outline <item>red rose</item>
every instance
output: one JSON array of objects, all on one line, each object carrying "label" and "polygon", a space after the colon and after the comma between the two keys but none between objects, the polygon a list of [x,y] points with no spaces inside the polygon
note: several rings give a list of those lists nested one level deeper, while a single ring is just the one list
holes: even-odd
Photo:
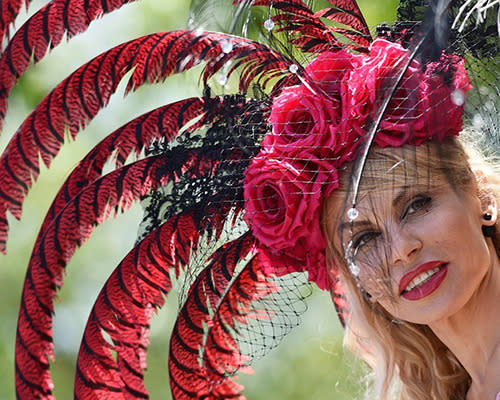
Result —
[{"label": "red rose", "polygon": [[[345,129],[357,131],[359,135],[365,135],[369,124],[377,118],[377,113],[385,97],[389,95],[388,91],[407,62],[409,57],[409,52],[400,45],[381,39],[376,39],[371,46],[369,55],[363,57],[359,66],[353,70],[348,82],[348,93],[345,106],[349,115]],[[400,146],[408,142],[410,136],[424,127],[424,121],[420,96],[419,85],[423,77],[420,65],[417,61],[412,61],[396,90],[385,112],[377,134],[375,138],[376,143],[381,147],[392,146]]]},{"label": "red rose", "polygon": [[341,103],[341,98],[346,88],[346,82],[345,77],[357,63],[358,57],[350,54],[343,49],[335,52],[325,52],[321,54],[305,68],[306,73],[306,77],[310,80],[312,84],[320,87],[337,105]]},{"label": "red rose", "polygon": [[274,158],[268,153],[262,153],[253,159],[246,173],[244,184],[245,212],[245,218],[259,242],[276,254],[283,250],[289,256],[297,260],[306,260],[308,251],[320,249],[324,251],[326,240],[320,226],[320,219],[323,199],[338,185],[338,177],[335,169],[324,171],[320,166],[289,162]]},{"label": "red rose", "polygon": [[286,88],[280,96],[275,99],[269,120],[273,125],[273,132],[267,135],[262,146],[269,151],[289,152],[299,148],[305,150],[312,150],[319,155],[323,153],[325,149],[330,149],[336,145],[335,129],[340,119],[340,109],[323,96],[315,95],[308,89],[301,85]]},{"label": "red rose", "polygon": [[339,122],[344,119],[341,107],[324,96],[314,94],[303,85],[286,88],[283,92],[274,102],[269,120],[273,125],[273,132],[267,134],[261,145],[265,151],[280,153],[282,159],[299,159],[305,161],[313,159],[320,160],[328,160],[332,167],[337,167],[348,161],[353,161],[355,154],[355,150],[359,143],[359,137],[358,132],[344,129],[343,124]]},{"label": "red rose", "polygon": [[[427,135],[441,142],[448,136],[457,136],[462,131],[465,98],[466,92],[472,88],[471,84],[463,65],[463,60],[455,55],[443,55],[440,61],[429,64],[426,71],[425,78],[420,84],[423,100],[423,107],[426,111],[425,119]],[[447,80],[452,81],[448,84],[444,83]]]}]

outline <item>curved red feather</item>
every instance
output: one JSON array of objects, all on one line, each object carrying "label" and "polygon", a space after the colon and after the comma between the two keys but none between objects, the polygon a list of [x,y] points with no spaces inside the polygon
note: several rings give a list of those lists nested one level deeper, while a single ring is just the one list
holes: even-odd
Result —
[{"label": "curved red feather", "polygon": [[305,51],[314,53],[325,50],[331,51],[345,47],[343,43],[339,42],[333,34],[333,30],[329,27],[325,26],[311,11],[309,14],[300,13],[291,15],[287,13],[279,14],[273,16],[273,20],[279,24],[278,32],[286,31],[296,34],[291,40],[294,45]]},{"label": "curved red feather", "polygon": [[[317,51],[324,48],[332,49],[339,48],[343,46],[335,37],[327,26],[314,13],[303,0],[258,0],[253,3],[254,6],[267,6],[279,12],[271,17],[273,21],[278,25],[277,32],[287,31],[303,39],[295,44],[303,51]],[[239,3],[244,0],[238,0]]]},{"label": "curved red feather", "polygon": [[173,399],[178,400],[198,398],[211,399],[229,398],[234,399],[245,399],[240,393],[243,388],[229,378],[218,378],[215,382],[210,372],[202,367],[199,360],[201,347],[206,333],[205,324],[209,322],[211,313],[216,309],[225,290],[232,278],[238,261],[244,259],[253,249],[255,239],[248,233],[220,247],[211,257],[211,261],[197,277],[195,281],[191,286],[186,300],[178,316],[170,339],[169,366],[170,383]]},{"label": "curved red feather", "polygon": [[340,22],[365,35],[371,42],[371,34],[364,17],[356,1],[354,0],[329,0],[327,1],[335,7],[329,8],[320,11],[316,15]]},{"label": "curved red feather", "polygon": [[[63,209],[65,205],[86,187],[102,175],[102,168],[111,156],[115,156],[115,166],[119,168],[133,151],[137,156],[143,148],[147,148],[155,138],[166,138],[168,142],[174,137],[184,125],[203,111],[205,101],[200,98],[192,98],[183,100],[161,107],[136,118],[115,131],[94,147],[72,172],[57,194],[43,222],[40,232],[44,232],[59,212]],[[44,236],[38,235],[34,248],[36,249]],[[190,127],[196,129],[196,124]]]},{"label": "curved red feather", "polygon": [[[173,272],[177,276],[188,264],[190,251],[196,251],[199,239],[209,226],[221,224],[233,210],[229,205],[222,207],[218,205],[216,209],[205,210],[210,217],[199,219],[195,210],[174,216],[150,233],[138,244],[129,253],[115,270],[101,291],[89,317],[77,360],[77,373],[75,379],[75,398],[80,399],[126,399],[147,398],[148,395],[143,383],[143,371],[146,366],[146,350],[148,343],[149,324],[152,313],[163,305],[165,296],[171,287],[169,275]],[[103,331],[109,336],[111,342],[105,339]],[[116,360],[112,355],[111,351],[116,352]]]},{"label": "curved red feather", "polygon": [[[148,235],[129,252],[112,274],[101,291],[92,310],[85,329],[77,360],[77,372],[75,378],[75,399],[126,399],[149,398],[143,379],[143,372],[146,367],[146,350],[148,343],[149,325],[152,313],[164,304],[164,297],[171,288],[169,269],[174,267],[175,275],[185,266],[176,256],[177,252],[187,253],[197,245],[202,229],[190,213],[174,216]],[[111,341],[105,339],[103,332],[107,334]],[[116,360],[111,352],[115,352]]]},{"label": "curved red feather", "polygon": [[210,375],[211,380],[217,384],[243,368],[248,368],[249,359],[240,352],[236,337],[238,333],[238,326],[247,324],[249,319],[269,319],[269,312],[253,308],[252,303],[280,289],[263,273],[258,257],[254,257],[242,270],[226,291],[224,295],[220,300],[213,317],[208,323],[208,329],[205,344],[202,350],[203,364]]},{"label": "curved red feather", "polygon": [[[138,117],[119,128],[109,135],[94,147],[78,164],[68,177],[60,189],[46,215],[40,231],[44,231],[50,223],[65,205],[86,186],[101,177],[104,165],[110,158],[114,158],[116,168],[123,166],[128,157],[133,153],[136,157],[156,139],[163,138],[168,142],[178,135],[180,130],[194,118],[202,115],[206,100],[196,97],[178,101],[155,109]],[[189,128],[196,129],[202,121],[198,121]]]},{"label": "curved red feather", "polygon": [[[210,78],[223,63],[233,61],[243,63],[246,76],[243,89],[247,89],[252,81],[262,79],[265,73],[279,74],[287,70],[291,62],[280,54],[259,43],[250,40],[219,33],[184,31],[176,31],[149,35],[120,45],[100,55],[74,72],[45,97],[35,110],[31,113],[15,134],[0,159],[0,179],[3,184],[0,188],[0,251],[5,252],[8,233],[7,210],[11,212],[16,218],[20,218],[25,195],[39,174],[39,156],[48,167],[52,159],[56,156],[64,140],[65,129],[69,129],[72,139],[108,102],[110,97],[115,91],[119,82],[128,71],[135,69],[128,84],[128,90],[133,89],[147,82],[157,82],[173,73],[181,72],[207,60],[219,60],[216,64],[208,64],[205,69],[205,79]],[[232,42],[233,50],[228,54],[224,53],[222,43]],[[265,69],[259,67],[259,61],[265,61]]]},{"label": "curved red feather", "polygon": [[9,37],[9,30],[10,26],[15,20],[24,3],[27,9],[32,0],[2,0],[0,3],[0,43],[3,43],[4,38]]},{"label": "curved red feather", "polygon": [[125,166],[110,173],[86,187],[65,206],[47,228],[39,234],[41,239],[37,240],[38,246],[32,253],[24,284],[19,315],[16,342],[16,386],[19,399],[31,399],[36,398],[51,399],[52,384],[48,367],[49,359],[53,357],[52,340],[52,323],[53,303],[57,287],[61,285],[64,267],[78,246],[88,239],[94,227],[105,220],[113,209],[115,213],[129,207],[133,201],[168,181],[171,176],[174,180],[181,174],[192,174],[198,177],[201,168],[205,168],[207,161],[192,153],[178,171],[167,171],[167,156],[161,155],[147,158]]},{"label": "curved red feather", "polygon": [[[360,51],[365,51],[371,41],[370,32],[355,0],[328,0],[334,7],[326,8],[315,13],[307,5],[303,0],[258,0],[253,2],[251,6],[266,6],[278,12],[270,18],[277,24],[276,32],[288,32],[294,35],[291,39],[292,43],[303,51],[310,52],[329,51],[342,48],[351,47]],[[342,23],[351,29],[339,29],[325,25],[322,21],[322,17]],[[341,35],[354,42],[354,46],[338,40],[336,35]],[[245,0],[234,0],[233,3],[240,3]]]},{"label": "curved red feather", "polygon": [[0,132],[7,108],[8,97],[12,88],[29,66],[32,58],[35,64],[43,58],[49,48],[53,49],[59,44],[66,32],[68,40],[74,36],[87,30],[91,22],[105,14],[113,11],[128,3],[137,0],[53,0],[42,8],[20,27],[10,41],[0,59]]}]

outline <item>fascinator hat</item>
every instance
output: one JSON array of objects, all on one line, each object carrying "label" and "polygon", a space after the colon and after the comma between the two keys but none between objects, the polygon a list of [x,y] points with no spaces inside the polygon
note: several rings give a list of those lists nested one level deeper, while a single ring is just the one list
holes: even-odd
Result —
[{"label": "fascinator hat", "polygon": [[[495,4],[478,10],[469,2],[433,2],[429,12],[425,1],[404,1],[399,7],[399,21],[393,26],[380,26],[375,40],[354,0],[330,0],[325,8],[301,1],[234,1],[229,21],[220,21],[209,11],[220,10],[221,1],[194,1],[191,11],[192,30],[156,33],[120,44],[83,65],[52,90],[20,126],[2,155],[0,166],[0,249],[5,252],[8,235],[8,213],[20,219],[23,200],[40,173],[40,159],[48,167],[65,140],[65,131],[74,139],[108,102],[123,77],[131,70],[127,92],[203,63],[201,78],[205,95],[167,104],[126,123],[101,141],[78,163],[57,194],[43,222],[29,263],[21,300],[16,341],[16,389],[18,399],[53,399],[49,365],[54,353],[52,338],[53,302],[72,254],[110,214],[126,210],[134,200],[144,200],[146,211],[139,240],[108,277],[90,313],[79,352],[75,380],[75,398],[148,398],[143,377],[151,316],[172,288],[172,280],[182,280],[185,288],[170,343],[168,367],[173,399],[245,398],[234,374],[248,370],[251,361],[276,346],[298,320],[298,306],[305,292],[294,289],[306,279],[331,293],[341,320],[348,309],[335,268],[328,270],[325,260],[326,241],[320,222],[324,199],[336,191],[346,166],[352,166],[355,194],[370,147],[397,147],[442,141],[460,134],[465,123],[480,129],[486,141],[494,141],[498,130],[498,36],[494,14],[498,8]],[[92,20],[129,2],[125,1],[77,3],[54,0],[28,20],[10,39],[0,59],[0,118],[6,116],[8,95],[33,58],[36,63],[67,34],[68,39],[85,30]],[[6,1],[0,27],[5,38],[22,2]],[[216,95],[214,88],[227,82],[236,77],[239,93]],[[207,21],[217,21],[229,34],[199,29]],[[105,174],[102,169],[108,160],[114,160],[115,170]],[[355,197],[346,217],[356,219]],[[259,36],[259,41],[245,37],[247,32]]]}]

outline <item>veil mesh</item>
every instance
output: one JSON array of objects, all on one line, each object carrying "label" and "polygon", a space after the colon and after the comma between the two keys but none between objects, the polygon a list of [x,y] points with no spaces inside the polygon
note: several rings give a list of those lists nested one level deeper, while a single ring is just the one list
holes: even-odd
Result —
[{"label": "veil mesh", "polygon": [[[180,288],[178,316],[170,339],[169,376],[173,399],[243,399],[242,388],[235,380],[237,372],[249,372],[253,360],[266,356],[301,320],[314,286],[329,291],[341,323],[349,323],[348,287],[369,303],[373,295],[389,295],[393,280],[389,266],[393,242],[379,239],[386,233],[375,193],[411,187],[435,188],[437,169],[444,184],[457,192],[463,182],[445,169],[451,151],[462,157],[455,136],[476,141],[488,157],[499,158],[499,3],[492,0],[401,0],[396,23],[369,28],[355,0],[193,0],[187,30],[154,33],[116,46],[80,67],[45,97],[17,131],[0,160],[0,251],[5,251],[8,232],[7,212],[19,218],[24,198],[40,172],[41,160],[48,167],[68,135],[73,139],[109,101],[120,80],[130,71],[127,92],[203,64],[200,75],[203,94],[160,107],[127,123],[100,142],[71,172],[46,215],[30,261],[22,296],[16,342],[16,387],[18,399],[53,399],[50,363],[53,356],[52,329],[54,299],[63,281],[64,269],[74,252],[107,217],[129,208],[132,201],[143,200],[145,212],[136,244],[115,269],[100,292],[85,328],[77,363],[75,398],[148,398],[144,375],[151,317],[177,281]],[[77,7],[65,0],[53,0],[8,39],[10,25],[22,1],[6,0],[10,8],[0,15],[1,29],[7,43],[0,59],[0,125],[6,112],[9,92],[33,59],[37,62],[67,34],[69,38],[86,29],[92,20],[130,1],[83,2]],[[354,231],[360,211],[369,214],[377,228],[364,236]],[[425,213],[430,199],[419,193],[401,213],[401,219],[414,210]],[[371,281],[377,293],[361,285],[361,274],[379,276]],[[113,159],[116,169],[104,174],[104,164]],[[437,168],[426,162],[435,156],[441,161]],[[389,323],[401,323],[385,313]]]},{"label": "veil mesh", "polygon": [[[274,100],[289,87],[301,83],[320,95],[327,95],[303,68],[319,54],[326,51],[335,51],[343,46],[361,54],[365,52],[357,42],[350,42],[354,35],[337,27],[339,23],[328,21],[336,37],[343,36],[342,42],[327,45],[317,38],[301,38],[293,28],[280,29],[279,21],[292,17],[285,8],[274,7],[273,2],[261,2],[264,7],[256,7],[251,1],[243,1],[231,6],[222,0],[214,1],[194,1],[190,16],[190,24],[195,28],[223,29],[231,33],[252,35],[288,56],[294,63],[269,95],[260,87],[254,86],[249,94],[260,94],[254,99],[237,95],[225,95],[219,103],[207,102],[207,120],[202,122],[203,128],[188,132],[183,139],[166,146],[160,141],[149,150],[154,154],[166,152],[177,155],[200,148],[211,167],[204,168],[204,175],[194,180],[186,175],[170,187],[156,192],[150,197],[144,222],[147,232],[182,210],[196,209],[199,226],[208,228],[194,258],[186,269],[184,285],[179,301],[182,310],[205,267],[212,261],[211,255],[224,244],[248,234],[251,230],[244,215],[244,182],[251,160],[258,156],[267,133],[273,131],[273,125],[269,122]],[[393,26],[383,25],[377,27],[377,36],[413,49],[417,38],[421,37],[433,30],[429,38],[420,42],[419,49],[414,51],[415,60],[425,66],[439,59],[443,49],[463,59],[472,87],[464,98],[465,93],[453,93],[455,103],[461,106],[465,102],[465,128],[472,130],[486,153],[497,156],[499,125],[499,73],[498,40],[495,7],[480,21],[470,15],[462,30],[450,29],[450,25],[459,15],[460,2],[454,1],[442,16],[429,16],[430,1],[401,1],[398,11],[398,19]],[[231,292],[231,287],[248,267],[248,254],[246,260],[241,260],[218,302],[204,299],[216,320],[234,341],[229,346],[241,355],[238,364],[227,360],[212,368],[226,376],[230,376],[266,354],[280,342],[289,331],[300,323],[300,316],[307,308],[304,300],[312,293],[306,270],[285,265],[273,265],[272,273],[261,275],[261,292],[250,289],[232,306],[239,307],[234,318],[216,316],[219,307],[225,308],[224,296]],[[347,318],[348,308],[339,282],[330,281],[329,285],[335,305],[342,322]],[[393,96],[399,104],[396,112],[405,116],[420,105],[411,101],[412,92],[401,93],[396,89]],[[222,349],[210,331],[212,320],[204,328],[204,350],[200,350],[199,358]],[[227,221],[215,236],[209,223],[205,224],[204,219],[211,219],[210,210],[225,208]],[[298,156],[306,172],[319,173],[313,161]],[[360,162],[355,157],[359,149],[354,147],[348,161]],[[350,204],[347,196],[343,214],[346,221]],[[441,25],[431,27],[433,18],[440,18]],[[253,298],[249,303],[242,301],[251,291]],[[437,36],[446,37],[445,43],[437,44]],[[277,252],[277,257],[288,259],[286,252]],[[412,79],[404,75],[401,85],[405,85]],[[387,88],[396,83],[392,78],[386,81]],[[338,166],[339,173],[347,171],[350,167]],[[306,5],[315,11],[314,1]],[[302,45],[301,52],[292,43]],[[381,263],[380,259],[370,259],[374,263]],[[210,112],[221,116],[214,119]],[[356,32],[359,36],[366,37],[363,32]],[[331,161],[336,155],[327,154]],[[451,72],[446,79],[454,79]],[[203,366],[210,369],[210,363]]]}]

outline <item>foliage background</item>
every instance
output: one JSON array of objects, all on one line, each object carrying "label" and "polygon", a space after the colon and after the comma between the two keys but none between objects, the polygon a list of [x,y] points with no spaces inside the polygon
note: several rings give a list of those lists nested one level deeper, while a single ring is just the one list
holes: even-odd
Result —
[{"label": "foliage background", "polygon": [[[0,399],[14,399],[14,349],[17,315],[25,270],[38,229],[56,191],[70,171],[95,143],[125,122],[155,107],[186,97],[200,94],[195,73],[168,78],[163,84],[141,88],[123,101],[124,84],[113,97],[109,106],[99,114],[79,136],[76,142],[68,142],[54,161],[48,174],[43,167],[39,180],[27,197],[21,222],[10,217],[10,237],[7,256],[0,257]],[[255,375],[241,377],[248,400],[268,399],[317,400],[330,399],[349,400],[361,397],[365,385],[362,378],[367,371],[342,349],[342,329],[336,318],[331,301],[326,293],[315,292],[308,301],[309,309],[303,317],[304,323],[290,334],[282,345],[267,357],[254,365]],[[15,88],[11,95],[5,128],[0,138],[0,147],[3,151],[12,134],[45,94],[73,70],[96,55],[119,43],[142,35],[159,31],[185,28],[188,15],[189,0],[143,0],[126,6],[93,23],[88,31],[61,45],[38,64],[31,67]],[[54,331],[57,360],[52,367],[56,398],[71,399],[75,361],[84,325],[91,307],[103,282],[131,247],[137,235],[137,229],[142,213],[140,206],[136,204],[128,213],[100,226],[67,267],[67,276],[57,302]],[[167,367],[168,339],[177,311],[177,299],[171,295],[165,306],[153,320],[146,381],[152,399],[170,399]],[[396,0],[359,0],[360,6],[371,27],[383,21],[392,22],[396,11]],[[19,27],[26,18],[40,8],[46,1],[34,0],[28,12],[20,15],[15,25]]]}]

